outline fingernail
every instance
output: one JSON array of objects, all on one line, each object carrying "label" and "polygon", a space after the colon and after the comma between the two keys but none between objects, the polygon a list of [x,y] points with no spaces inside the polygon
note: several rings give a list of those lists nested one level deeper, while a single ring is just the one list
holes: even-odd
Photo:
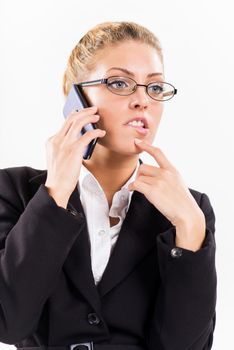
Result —
[{"label": "fingernail", "polygon": [[91,106],[90,109],[94,109],[93,110],[97,109],[97,106]]},{"label": "fingernail", "polygon": [[142,142],[143,141],[137,138],[135,138],[134,141],[136,144],[137,144]]}]

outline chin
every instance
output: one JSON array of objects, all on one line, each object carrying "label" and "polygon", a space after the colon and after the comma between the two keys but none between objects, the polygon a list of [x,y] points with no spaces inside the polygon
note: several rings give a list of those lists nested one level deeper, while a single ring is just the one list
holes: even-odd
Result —
[{"label": "chin", "polygon": [[135,155],[139,154],[143,152],[142,150],[139,150],[139,147],[137,150],[137,146],[134,144],[131,145],[133,146],[126,145],[126,148],[123,149],[122,146],[118,153],[125,155],[132,156],[130,155]]},{"label": "chin", "polygon": [[[108,142],[108,140],[101,140],[101,142],[98,142],[100,146],[101,146],[107,149],[112,152],[123,155],[129,156],[139,154],[144,152],[138,149],[134,142],[134,138],[129,139],[129,141],[127,142],[120,137],[116,142]],[[124,142],[120,143],[121,139]]]}]

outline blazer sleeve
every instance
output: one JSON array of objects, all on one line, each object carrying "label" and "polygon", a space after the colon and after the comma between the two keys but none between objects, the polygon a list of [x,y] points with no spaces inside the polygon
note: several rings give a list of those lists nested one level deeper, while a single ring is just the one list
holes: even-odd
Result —
[{"label": "blazer sleeve", "polygon": [[161,284],[160,289],[156,298],[152,321],[148,330],[148,341],[151,349],[156,348],[160,350],[206,350],[211,349],[213,341],[213,334],[215,326],[216,287],[217,281],[215,263],[215,215],[209,199],[204,192],[201,196],[200,207],[205,215],[206,223],[206,235],[202,247],[196,252],[176,247],[175,244],[175,238],[176,230],[174,226],[158,235],[157,239],[158,257],[161,280]]},{"label": "blazer sleeve", "polygon": [[0,342],[13,344],[33,333],[37,326],[43,306],[55,287],[63,264],[72,246],[84,224],[82,216],[78,214],[74,215],[63,208],[58,206],[54,200],[48,193],[44,184],[40,185],[38,190],[25,207],[22,198],[22,189],[17,191],[7,170],[0,168]]}]

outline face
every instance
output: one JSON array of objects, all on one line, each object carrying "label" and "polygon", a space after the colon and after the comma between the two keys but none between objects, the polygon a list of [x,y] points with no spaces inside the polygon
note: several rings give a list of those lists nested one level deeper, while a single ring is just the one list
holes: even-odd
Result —
[{"label": "face", "polygon": [[[152,143],[156,134],[161,118],[163,110],[163,102],[153,100],[146,92],[145,87],[138,87],[136,91],[130,95],[126,96],[117,95],[108,90],[105,84],[83,87],[84,92],[91,104],[97,106],[100,117],[96,127],[106,130],[106,134],[103,138],[99,138],[96,147],[104,147],[110,151],[124,155],[128,155],[140,153],[139,149],[137,149],[134,143],[134,138],[138,138]],[[132,41],[122,43],[113,48],[107,48],[98,54],[96,67],[89,75],[86,81],[117,76],[133,78],[138,84],[146,84],[157,81],[164,81],[163,66],[159,56],[156,50],[148,45]],[[145,117],[148,123],[148,132],[144,135],[139,133],[136,128],[125,125],[129,120],[136,117]],[[121,70],[111,67],[118,67],[127,70],[132,73],[131,75]],[[150,77],[147,76],[153,72],[158,74]]]}]

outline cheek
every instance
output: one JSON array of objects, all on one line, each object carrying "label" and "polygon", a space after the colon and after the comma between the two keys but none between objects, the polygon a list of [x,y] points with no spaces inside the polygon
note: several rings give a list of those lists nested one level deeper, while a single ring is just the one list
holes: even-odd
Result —
[{"label": "cheek", "polygon": [[106,101],[103,103],[99,103],[102,101],[99,101],[98,112],[100,116],[99,125],[111,133],[114,132],[125,123],[125,118],[126,111],[124,114],[124,110],[120,109],[124,107],[119,104],[114,103],[110,101]]},{"label": "cheek", "polygon": [[150,132],[148,138],[148,140],[151,144],[153,142],[158,130],[161,120],[164,108],[164,105],[162,104],[158,104],[154,109],[152,115],[153,113],[153,123],[152,121]]},{"label": "cheek", "polygon": [[100,92],[101,91],[94,87],[91,92],[91,88],[88,92],[86,89],[86,95],[91,105],[94,105],[98,107],[98,112],[96,113],[100,115],[100,118],[97,124],[100,128],[107,129],[109,132],[116,124],[116,126],[120,123],[121,117],[121,115],[124,115],[122,110],[121,109],[122,105],[122,101],[118,102],[116,102],[116,97],[106,91],[105,95],[102,91],[102,95]]},{"label": "cheek", "polygon": [[159,103],[157,111],[158,120],[160,121],[164,110],[164,105],[162,101],[161,103]]},{"label": "cheek", "polygon": [[155,121],[155,127],[157,128],[161,120],[162,115],[164,110],[164,105],[163,103],[159,103],[155,108],[154,115],[156,116]]},{"label": "cheek", "polygon": [[110,132],[116,128],[117,128],[120,122],[120,121],[117,114],[112,111],[111,111],[106,107],[101,106],[99,107],[98,108],[98,113],[100,116],[100,118],[97,124],[97,125],[106,130]]},{"label": "cheek", "polygon": [[164,109],[164,103],[163,102],[159,102],[157,106],[156,107],[156,114],[160,116],[160,118],[162,114]]}]

